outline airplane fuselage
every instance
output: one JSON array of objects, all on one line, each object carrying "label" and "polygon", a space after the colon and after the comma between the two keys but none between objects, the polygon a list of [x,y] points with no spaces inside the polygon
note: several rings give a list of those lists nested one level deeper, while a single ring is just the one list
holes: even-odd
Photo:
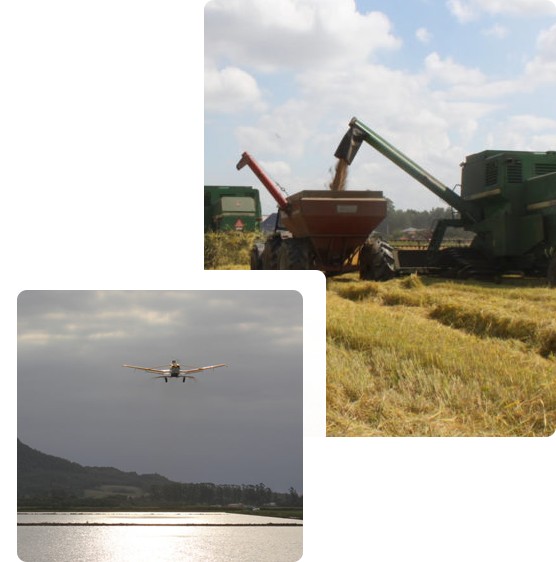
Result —
[{"label": "airplane fuselage", "polygon": [[157,374],[156,378],[163,378],[167,383],[169,378],[182,378],[182,382],[188,379],[196,380],[196,378],[190,374],[205,371],[209,369],[214,369],[220,367],[226,366],[225,364],[221,364],[185,369],[182,372],[180,365],[176,360],[173,359],[168,369],[163,369],[160,367],[145,367],[133,365],[122,365],[125,367],[136,369]]}]

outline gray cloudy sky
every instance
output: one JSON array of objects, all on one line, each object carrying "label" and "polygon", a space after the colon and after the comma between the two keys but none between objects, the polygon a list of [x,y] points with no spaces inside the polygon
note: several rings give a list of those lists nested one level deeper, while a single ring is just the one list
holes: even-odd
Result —
[{"label": "gray cloudy sky", "polygon": [[[245,484],[262,482],[276,491],[286,491],[291,486],[302,492],[302,297],[296,291],[123,291],[29,291],[21,293],[18,300],[18,437],[33,448],[90,466],[109,466],[140,473],[158,473],[177,481]],[[120,367],[125,363],[147,366],[161,366],[176,358],[183,365],[200,366],[226,362],[230,366],[198,374],[197,381],[163,383],[146,373]]]}]

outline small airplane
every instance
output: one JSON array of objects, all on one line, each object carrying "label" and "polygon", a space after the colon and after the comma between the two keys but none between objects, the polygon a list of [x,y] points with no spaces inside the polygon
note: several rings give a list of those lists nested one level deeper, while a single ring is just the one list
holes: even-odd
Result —
[{"label": "small airplane", "polygon": [[158,374],[155,378],[164,379],[167,383],[169,378],[182,378],[182,383],[187,379],[197,380],[196,378],[190,374],[220,367],[227,366],[226,364],[219,364],[188,369],[182,369],[176,360],[172,360],[171,364],[166,368],[151,368],[124,364],[123,367],[131,368]]}]

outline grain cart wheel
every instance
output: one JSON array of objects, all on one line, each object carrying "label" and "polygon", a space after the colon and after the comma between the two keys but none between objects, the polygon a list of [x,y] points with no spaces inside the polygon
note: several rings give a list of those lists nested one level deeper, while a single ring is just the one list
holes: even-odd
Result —
[{"label": "grain cart wheel", "polygon": [[279,269],[279,254],[280,248],[282,244],[282,240],[279,235],[276,235],[268,239],[267,239],[264,245],[264,249],[261,255],[262,269],[269,270],[275,270]]},{"label": "grain cart wheel", "polygon": [[359,258],[359,263],[360,279],[369,280],[384,281],[393,278],[395,273],[395,261],[392,247],[381,240],[377,239],[372,239],[365,242],[360,251]]},{"label": "grain cart wheel", "polygon": [[310,241],[306,238],[291,238],[283,241],[279,255],[279,269],[284,270],[303,270],[312,269],[313,256]]},{"label": "grain cart wheel", "polygon": [[556,288],[556,254],[554,255],[553,255],[549,262],[547,273],[548,283],[550,287]]},{"label": "grain cart wheel", "polygon": [[265,248],[260,246],[262,245],[256,244],[251,248],[250,259],[250,270],[259,270],[263,269],[262,252]]}]

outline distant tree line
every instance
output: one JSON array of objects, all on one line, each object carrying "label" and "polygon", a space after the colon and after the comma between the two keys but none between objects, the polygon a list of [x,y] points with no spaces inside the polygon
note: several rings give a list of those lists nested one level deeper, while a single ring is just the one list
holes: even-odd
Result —
[{"label": "distant tree line", "polygon": [[251,485],[218,485],[211,483],[200,483],[196,484],[186,483],[173,483],[151,486],[151,497],[154,501],[170,504],[174,503],[190,505],[218,505],[241,504],[253,506],[267,505],[272,503],[278,506],[298,507],[302,506],[302,498],[293,487],[286,493],[275,492],[263,484]]},{"label": "distant tree line", "polygon": [[103,497],[88,497],[71,490],[60,488],[53,488],[52,490],[31,496],[19,497],[17,503],[18,509],[31,508],[36,509],[61,510],[78,507],[83,508],[106,509],[127,508],[147,506],[149,502],[145,501],[140,501],[144,498],[131,498],[122,494],[110,494]]},{"label": "distant tree line", "polygon": [[[387,216],[379,226],[376,231],[386,238],[399,238],[404,236],[404,230],[412,228],[421,231],[423,236],[432,233],[438,221],[442,219],[450,219],[455,217],[454,212],[451,207],[438,207],[428,210],[419,211],[412,209],[408,209],[404,210],[396,209],[394,203],[389,199],[387,199]],[[466,238],[472,236],[461,229],[450,228],[447,232],[447,237],[451,237]]]},{"label": "distant tree line", "polygon": [[139,507],[204,506],[227,506],[231,504],[239,504],[256,507],[274,505],[278,507],[303,507],[303,499],[292,486],[287,493],[273,491],[263,484],[251,485],[218,485],[210,483],[170,483],[152,485],[150,493],[140,496],[130,496],[123,493],[108,494],[102,497],[90,497],[77,491],[56,486],[46,492],[18,497],[18,508],[31,506],[63,509],[77,506],[95,508]]}]

